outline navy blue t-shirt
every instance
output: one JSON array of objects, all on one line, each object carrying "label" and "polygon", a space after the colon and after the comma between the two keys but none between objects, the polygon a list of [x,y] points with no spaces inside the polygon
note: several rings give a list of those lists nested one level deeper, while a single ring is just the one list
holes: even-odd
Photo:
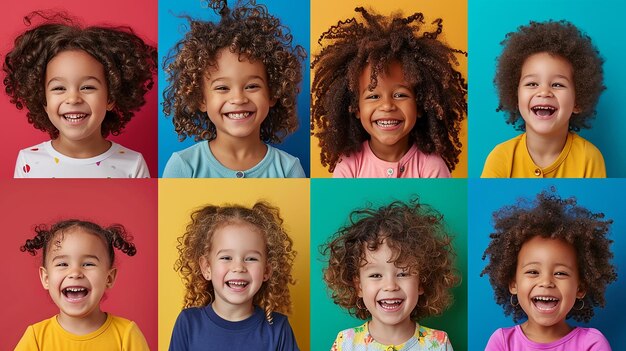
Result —
[{"label": "navy blue t-shirt", "polygon": [[278,313],[273,313],[273,320],[271,325],[265,318],[264,311],[256,305],[252,316],[244,320],[235,322],[224,320],[215,313],[211,305],[199,308],[194,307],[183,310],[179,315],[173,330],[169,351],[237,350],[254,351],[299,351],[293,332],[285,315]]}]

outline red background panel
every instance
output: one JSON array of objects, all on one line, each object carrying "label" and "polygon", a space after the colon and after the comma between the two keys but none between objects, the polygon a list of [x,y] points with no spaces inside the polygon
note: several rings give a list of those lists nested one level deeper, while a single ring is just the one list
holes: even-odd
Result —
[{"label": "red background panel", "polygon": [[105,226],[115,223],[121,223],[134,238],[138,253],[131,258],[116,250],[118,273],[115,286],[106,292],[106,297],[100,304],[104,311],[135,321],[146,337],[151,349],[157,350],[157,179],[134,179],[68,180],[60,179],[38,180],[0,180],[0,222],[2,226],[0,250],[0,277],[3,285],[0,289],[0,300],[2,304],[0,311],[0,350],[12,350],[28,326],[59,313],[58,309],[40,283],[38,269],[41,263],[41,253],[34,256],[19,251],[19,247],[34,236],[34,226],[40,224],[49,225],[63,219],[73,218],[89,220]]},{"label": "red background panel", "polygon": [[[64,11],[81,20],[84,25],[107,24],[116,26],[123,25],[129,26],[147,43],[156,46],[158,38],[157,17],[157,0],[118,0],[96,1],[72,0],[18,0],[16,1],[4,1],[0,13],[0,55],[3,63],[7,52],[13,48],[14,39],[28,28],[23,21],[24,16],[35,10],[52,9]],[[25,110],[17,110],[4,91],[5,85],[0,83],[0,116],[3,122],[0,131],[0,179],[12,178],[18,150],[49,140],[48,134],[35,129],[27,121]],[[148,165],[152,177],[157,177],[158,148],[157,143],[157,126],[158,104],[156,81],[155,75],[155,87],[145,95],[147,102],[126,127],[121,135],[108,138],[138,152],[142,153]],[[4,71],[0,75],[4,80]]]}]

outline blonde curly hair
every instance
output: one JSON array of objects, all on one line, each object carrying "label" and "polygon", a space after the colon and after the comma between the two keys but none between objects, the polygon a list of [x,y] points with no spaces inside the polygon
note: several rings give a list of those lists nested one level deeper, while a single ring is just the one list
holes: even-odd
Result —
[{"label": "blonde curly hair", "polygon": [[296,253],[292,248],[293,243],[283,226],[283,220],[280,216],[279,209],[264,201],[259,201],[249,208],[240,205],[228,204],[221,206],[207,205],[191,213],[191,222],[186,226],[186,231],[178,240],[179,257],[175,263],[174,269],[179,273],[186,289],[183,308],[206,306],[214,301],[215,294],[213,285],[203,277],[200,265],[200,258],[208,253],[212,246],[212,238],[216,230],[233,223],[246,222],[256,227],[265,239],[267,264],[271,272],[270,278],[264,282],[258,292],[254,295],[253,304],[261,307],[265,312],[266,319],[272,323],[272,312],[291,313],[291,301],[289,289],[289,284],[294,284],[294,280],[291,274],[291,270]]}]

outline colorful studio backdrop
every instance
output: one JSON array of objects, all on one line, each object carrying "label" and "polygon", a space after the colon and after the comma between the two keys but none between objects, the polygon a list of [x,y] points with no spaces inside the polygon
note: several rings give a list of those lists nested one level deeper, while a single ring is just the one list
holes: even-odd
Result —
[{"label": "colorful studio backdrop", "polygon": [[386,205],[395,200],[406,201],[418,196],[420,203],[429,204],[443,215],[449,234],[453,236],[453,246],[457,254],[455,264],[463,278],[461,284],[453,290],[454,304],[439,317],[433,317],[419,322],[426,326],[446,331],[449,335],[453,347],[458,350],[466,350],[468,341],[467,330],[467,282],[464,278],[467,274],[467,181],[454,179],[438,180],[421,180],[403,179],[391,182],[385,179],[373,180],[318,179],[311,182],[311,306],[311,322],[315,336],[311,341],[311,350],[329,350],[339,331],[361,325],[365,322],[352,317],[344,310],[334,304],[322,278],[323,258],[320,250],[322,245],[341,227],[348,224],[349,215],[353,210],[363,208],[370,202],[374,208]]},{"label": "colorful studio backdrop", "polygon": [[624,46],[618,40],[616,33],[623,33],[623,15],[626,11],[626,2],[618,0],[609,0],[598,2],[583,0],[570,1],[566,0],[546,1],[535,0],[523,1],[469,0],[469,27],[467,31],[469,39],[469,140],[470,148],[469,161],[470,165],[469,177],[480,177],[487,154],[497,145],[521,133],[505,122],[506,118],[504,112],[496,112],[498,101],[496,89],[493,82],[495,73],[496,61],[502,50],[500,43],[505,37],[507,33],[516,31],[519,26],[528,25],[530,21],[565,20],[570,21],[590,37],[604,59],[604,84],[607,88],[601,96],[596,110],[598,115],[592,122],[592,128],[579,132],[582,136],[598,147],[604,156],[608,177],[626,177],[626,140],[623,136],[626,126],[623,109],[620,104],[626,95],[626,89],[623,84],[626,79],[626,71],[623,66]]},{"label": "colorful studio backdrop", "polygon": [[[321,35],[339,21],[343,21],[355,17],[356,13],[354,9],[360,6],[365,6],[383,15],[389,15],[401,10],[405,17],[421,11],[425,17],[424,21],[427,25],[438,18],[443,19],[443,34],[439,37],[451,47],[467,51],[467,1],[459,0],[429,0],[413,1],[409,0],[389,1],[372,1],[346,0],[342,1],[324,0],[312,0],[311,5],[311,31],[310,36],[311,58],[319,54],[322,48],[317,42]],[[316,137],[311,136],[311,177],[331,177],[332,175],[321,163],[319,141]],[[463,122],[460,138],[463,146],[456,169],[452,172],[452,176],[460,178],[467,177],[467,122]],[[467,78],[467,58],[458,55],[460,65],[456,68]]]},{"label": "colorful studio backdrop", "polygon": [[[183,16],[189,16],[194,19],[219,21],[219,17],[213,10],[206,7],[207,1],[191,1],[159,0],[159,55],[162,60],[174,46],[188,31],[188,20]],[[299,158],[307,176],[310,176],[309,137],[309,111],[310,107],[309,92],[309,58],[302,62],[303,79],[297,101],[297,111],[299,122],[299,128],[282,142],[275,146]],[[269,13],[279,18],[284,26],[288,27],[293,37],[293,44],[302,46],[309,53],[308,39],[309,35],[309,1],[271,0],[273,1],[257,1],[257,3],[266,5]],[[171,118],[164,115],[159,108],[159,176],[162,175],[164,167],[173,152],[182,150],[194,144],[193,138],[180,142],[174,128]],[[159,75],[159,101],[162,102],[162,93],[167,85],[166,76],[161,68]],[[231,0],[228,4],[233,4],[236,2]]]},{"label": "colorful studio backdrop", "polygon": [[[46,10],[63,11],[87,26],[94,25],[128,26],[148,44],[157,46],[157,1],[149,0],[126,1],[122,0],[112,0],[97,2],[87,2],[79,0],[28,0],[24,1],[10,1],[3,3],[0,13],[0,54],[3,63],[7,52],[13,48],[14,39],[30,27],[23,21],[23,17],[34,11]],[[17,110],[4,92],[5,85],[1,85],[0,112],[3,122],[0,132],[0,179],[12,178],[18,151],[51,139],[48,134],[34,128],[27,120],[26,109]],[[145,159],[152,177],[158,176],[157,161],[158,156],[157,147],[157,85],[155,76],[155,86],[145,95],[146,103],[127,125],[119,136],[109,136],[108,139],[141,153]],[[34,19],[33,26],[42,22]]]},{"label": "colorful studio backdrop", "polygon": [[0,292],[0,299],[5,302],[0,310],[0,329],[2,333],[0,340],[0,350],[12,350],[28,326],[58,314],[59,310],[41,284],[38,273],[42,258],[40,252],[35,256],[20,251],[20,246],[35,236],[34,227],[43,224],[49,226],[64,219],[83,219],[105,226],[117,223],[122,224],[134,239],[138,254],[130,257],[116,251],[116,258],[118,271],[115,285],[107,291],[101,305],[102,310],[134,321],[144,334],[151,349],[157,350],[157,181],[148,179],[128,181],[123,180],[56,180],[0,181],[0,210],[3,226],[3,243],[0,247],[1,258],[0,275],[5,283]]},{"label": "colorful studio backdrop", "polygon": [[239,204],[249,206],[260,200],[265,200],[278,207],[286,229],[294,243],[294,249],[298,252],[293,267],[292,274],[297,283],[290,288],[292,303],[292,314],[288,316],[299,346],[302,350],[306,350],[309,343],[309,282],[309,181],[305,179],[282,180],[278,179],[248,179],[244,182],[212,179],[203,180],[161,179],[159,183],[159,350],[167,350],[175,321],[183,306],[184,286],[179,276],[174,270],[174,263],[178,257],[177,238],[183,235],[193,211],[206,205]]},{"label": "colorful studio backdrop", "polygon": [[[595,315],[586,326],[598,329],[606,336],[614,350],[626,349],[626,336],[624,332],[626,304],[623,297],[626,292],[626,278],[623,271],[626,266],[626,240],[623,235],[626,230],[626,211],[623,205],[623,195],[626,190],[626,180],[548,180],[544,181],[528,180],[469,180],[469,206],[468,210],[469,240],[468,254],[469,310],[468,333],[472,336],[469,340],[469,350],[483,350],[490,336],[497,328],[514,326],[512,318],[504,316],[502,307],[495,303],[494,293],[487,276],[479,277],[487,262],[481,259],[483,254],[489,243],[489,234],[493,232],[492,213],[507,205],[513,205],[520,198],[533,200],[541,191],[554,187],[562,198],[576,197],[579,205],[595,213],[602,212],[607,218],[615,220],[609,237],[614,241],[612,248],[614,255],[613,263],[617,268],[618,278],[616,282],[608,286],[606,293],[606,306],[602,309],[595,309]],[[583,325],[570,320],[571,325]]]}]

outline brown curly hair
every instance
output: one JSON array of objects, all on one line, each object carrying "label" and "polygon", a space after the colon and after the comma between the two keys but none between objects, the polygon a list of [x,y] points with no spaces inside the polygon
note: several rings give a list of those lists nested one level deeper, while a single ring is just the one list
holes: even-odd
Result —
[{"label": "brown curly hair", "polygon": [[296,108],[296,101],[302,76],[302,61],[307,57],[304,48],[299,45],[293,46],[289,29],[282,25],[279,19],[269,14],[265,6],[255,4],[254,0],[230,10],[224,1],[208,1],[209,6],[216,10],[222,18],[218,23],[188,18],[190,29],[182,40],[178,42],[165,59],[163,66],[167,76],[168,85],[163,92],[163,110],[166,115],[171,116],[180,141],[193,136],[195,141],[216,139],[216,128],[205,112],[199,111],[203,98],[203,81],[210,68],[216,67],[217,55],[223,47],[239,55],[241,59],[262,62],[265,66],[269,82],[270,99],[276,99],[276,103],[270,110],[266,119],[262,122],[260,137],[264,142],[275,143],[280,142],[298,127]]},{"label": "brown curly hair", "polygon": [[368,64],[372,66],[369,89],[376,88],[378,75],[385,71],[392,62],[400,62],[406,80],[413,88],[420,117],[410,134],[410,144],[415,143],[420,150],[428,154],[435,153],[441,156],[450,170],[455,169],[462,146],[459,136],[462,121],[467,113],[467,85],[461,73],[452,66],[459,64],[454,53],[468,54],[460,50],[452,49],[437,39],[443,28],[441,19],[435,19],[436,29],[431,32],[422,30],[424,15],[420,12],[404,18],[399,13],[388,17],[372,13],[360,6],[355,9],[363,18],[362,24],[355,18],[339,22],[321,35],[317,43],[325,46],[310,65],[315,71],[311,93],[312,117],[310,131],[318,138],[321,149],[321,163],[332,172],[342,156],[349,155],[360,150],[362,143],[370,137],[356,117],[358,105],[359,76]]},{"label": "brown curly hair", "polygon": [[129,235],[121,224],[114,224],[108,227],[104,227],[92,222],[75,219],[70,219],[57,222],[49,227],[45,225],[40,225],[35,227],[36,234],[34,238],[26,240],[25,244],[20,247],[20,251],[29,253],[34,256],[41,248],[42,256],[42,266],[46,266],[46,258],[51,245],[56,247],[60,247],[66,233],[77,227],[100,238],[106,246],[108,254],[110,266],[114,266],[115,257],[114,248],[129,256],[134,256],[137,251],[133,242],[132,244],[133,237]]},{"label": "brown curly hair", "polygon": [[120,134],[125,126],[145,102],[144,96],[154,83],[153,78],[157,70],[157,51],[155,47],[147,44],[132,31],[131,27],[104,27],[94,26],[84,27],[80,25],[66,13],[53,13],[38,11],[24,17],[24,22],[30,26],[34,18],[40,18],[45,21],[15,38],[14,48],[6,55],[3,66],[6,76],[3,81],[10,100],[20,110],[26,107],[28,120],[35,128],[47,132],[53,140],[58,137],[59,131],[50,121],[45,110],[45,73],[48,62],[60,52],[72,50],[80,50],[86,52],[103,65],[109,101],[114,103],[113,111],[107,111],[101,129],[103,137]]},{"label": "brown curly hair", "polygon": [[504,111],[507,115],[506,122],[521,131],[525,130],[525,124],[518,109],[518,87],[521,76],[521,70],[525,61],[529,56],[539,53],[544,53],[563,58],[572,64],[576,106],[580,109],[580,113],[572,114],[569,123],[569,130],[578,131],[582,128],[590,128],[590,120],[594,118],[596,113],[595,108],[598,102],[600,95],[605,88],[603,84],[603,60],[590,38],[570,22],[562,20],[558,21],[536,22],[532,21],[526,26],[520,26],[516,32],[507,33],[505,40],[500,43],[505,47],[497,61],[497,67],[494,82],[497,88],[499,97],[499,105],[496,111]]},{"label": "brown curly hair", "polygon": [[372,314],[366,309],[359,309],[356,304],[359,299],[356,282],[359,276],[359,271],[366,263],[366,251],[375,251],[382,245],[388,245],[394,255],[392,261],[397,267],[406,268],[412,272],[419,271],[420,285],[425,290],[411,314],[411,319],[417,321],[425,317],[440,314],[452,304],[453,298],[449,290],[460,282],[460,278],[453,265],[455,255],[451,243],[451,239],[444,229],[443,216],[428,205],[419,204],[417,198],[407,203],[396,201],[373,210],[370,203],[366,208],[353,211],[350,215],[350,224],[339,229],[328,242],[320,247],[321,252],[327,260],[327,265],[323,272],[324,280],[331,292],[332,298],[336,304],[346,309],[351,314],[361,319],[368,319]]},{"label": "brown curly hair", "polygon": [[566,317],[587,322],[593,317],[595,306],[604,306],[605,302],[604,293],[608,284],[617,279],[616,269],[610,262],[613,256],[610,246],[613,241],[607,238],[612,220],[604,218],[604,213],[594,213],[578,205],[574,197],[563,199],[556,194],[553,187],[550,192],[546,191],[539,193],[533,202],[523,199],[518,200],[517,204],[500,209],[493,214],[495,232],[490,234],[491,241],[484,253],[483,258],[489,257],[489,262],[483,270],[481,276],[487,274],[495,293],[496,303],[502,306],[506,315],[512,314],[515,322],[527,316],[519,305],[515,306],[510,304],[511,294],[508,286],[515,276],[519,251],[526,242],[536,236],[564,241],[572,245],[576,251],[580,286],[585,289],[584,306],[581,310],[572,309]]},{"label": "brown curly hair", "polygon": [[258,292],[254,295],[253,304],[259,306],[264,309],[267,321],[272,322],[272,312],[290,313],[291,301],[288,285],[294,283],[291,270],[296,253],[292,248],[293,243],[283,226],[283,220],[280,216],[279,209],[263,201],[259,201],[250,208],[238,205],[230,205],[218,206],[208,205],[195,211],[191,215],[191,222],[187,225],[185,234],[178,238],[178,245],[179,257],[176,262],[174,268],[181,276],[186,289],[183,308],[206,306],[214,300],[214,289],[211,281],[207,281],[202,274],[199,262],[201,257],[205,256],[211,249],[212,238],[216,230],[233,223],[245,222],[255,226],[264,237],[266,244],[267,265],[271,268],[271,275],[268,281],[264,282]]}]

